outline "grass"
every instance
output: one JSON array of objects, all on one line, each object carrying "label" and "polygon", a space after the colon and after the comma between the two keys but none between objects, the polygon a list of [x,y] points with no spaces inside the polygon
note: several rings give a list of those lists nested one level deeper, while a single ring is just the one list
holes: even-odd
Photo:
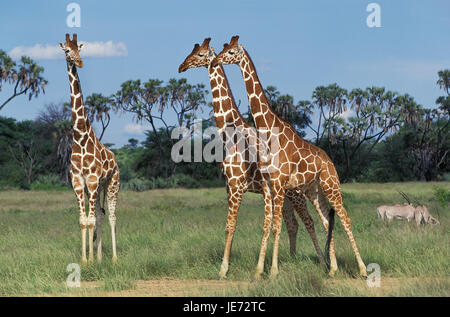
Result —
[{"label": "grass", "polygon": [[[433,197],[433,186],[450,189],[450,182],[437,183],[348,184],[343,185],[344,201],[352,221],[352,228],[362,257],[366,264],[378,263],[381,268],[383,291],[366,288],[364,281],[357,279],[358,269],[350,244],[340,224],[336,221],[336,252],[339,269],[335,278],[330,278],[318,264],[313,246],[304,226],[300,225],[297,241],[297,257],[290,257],[287,234],[283,226],[279,258],[280,274],[276,280],[267,279],[271,261],[271,245],[268,250],[265,275],[262,281],[251,283],[249,287],[231,287],[225,295],[237,296],[450,296],[450,259],[449,210],[441,207]],[[225,188],[197,189],[156,190],[141,192],[121,191],[116,215],[119,263],[111,263],[110,229],[106,219],[103,228],[103,263],[81,266],[82,285],[87,282],[100,283],[102,292],[111,292],[134,289],[138,280],[174,279],[179,280],[212,280],[217,278],[223,252],[227,202]],[[77,208],[73,191],[0,191],[0,296],[42,295],[64,293],[87,295],[87,290],[68,290],[65,284],[68,274],[66,268],[69,263],[80,263],[81,243]],[[243,198],[234,240],[228,281],[250,281],[256,265],[262,232],[263,212],[262,196],[248,193]],[[403,202],[397,189],[427,204],[432,215],[440,215],[441,226],[420,226],[400,221],[384,224],[377,219],[376,205]],[[309,205],[310,212],[316,223],[316,229],[321,247],[326,243],[324,231],[313,208]]]}]

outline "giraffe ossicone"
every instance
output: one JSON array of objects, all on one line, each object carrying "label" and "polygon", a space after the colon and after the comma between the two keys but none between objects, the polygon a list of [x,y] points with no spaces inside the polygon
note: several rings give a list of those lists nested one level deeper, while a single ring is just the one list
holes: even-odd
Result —
[{"label": "giraffe ossicone", "polygon": [[[86,234],[89,230],[89,261],[93,262],[94,229],[96,234],[97,250],[97,259],[100,263],[102,256],[102,241],[101,228],[104,215],[103,207],[100,206],[100,194],[103,190],[108,202],[109,221],[111,228],[113,261],[117,261],[115,229],[116,223],[115,211],[120,184],[118,164],[112,151],[99,141],[87,117],[84,106],[80,82],[77,71],[77,67],[83,67],[83,62],[79,53],[84,44],[77,44],[77,34],[73,34],[72,41],[67,33],[65,43],[58,43],[65,53],[69,78],[73,126],[73,142],[71,158],[71,168],[70,173],[72,185],[76,195],[80,214],[79,218],[82,240],[82,262],[86,264]],[[89,202],[89,212],[87,216],[85,210],[85,192]]]}]

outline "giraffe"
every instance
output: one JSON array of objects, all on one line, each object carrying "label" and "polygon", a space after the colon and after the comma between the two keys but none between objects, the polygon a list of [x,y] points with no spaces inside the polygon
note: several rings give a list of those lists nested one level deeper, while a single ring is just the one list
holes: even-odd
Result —
[{"label": "giraffe", "polygon": [[[238,41],[239,37],[234,35],[229,43],[225,44],[223,49],[212,62],[213,67],[219,64],[235,64],[239,65],[245,84],[249,100],[251,112],[257,129],[259,133],[265,133],[264,146],[271,151],[266,161],[258,160],[258,166],[264,171],[263,175],[270,184],[273,208],[273,228],[274,242],[271,272],[271,276],[276,276],[278,272],[278,248],[281,225],[280,219],[286,190],[291,189],[301,189],[313,203],[326,227],[328,226],[323,215],[326,209],[326,198],[337,214],[349,239],[356,257],[360,273],[363,278],[367,277],[366,268],[359,253],[351,228],[350,219],[343,205],[339,179],[337,172],[331,160],[325,152],[319,148],[310,144],[301,138],[290,124],[276,115],[268,102],[253,63],[248,53]],[[259,260],[256,275],[262,274],[264,259]],[[338,269],[334,257],[331,264],[330,276]],[[332,251],[334,256],[333,240],[330,244],[330,259]]]},{"label": "giraffe", "polygon": [[[236,225],[238,212],[243,194],[247,191],[263,194],[266,200],[270,195],[267,183],[263,184],[264,180],[258,168],[256,160],[249,160],[248,153],[253,143],[259,142],[259,140],[250,138],[248,134],[255,130],[243,118],[237,107],[222,66],[211,67],[211,62],[216,56],[214,48],[209,46],[210,38],[206,38],[201,45],[196,44],[193,50],[179,67],[179,72],[183,72],[190,68],[206,67],[208,69],[213,99],[213,107],[216,126],[225,144],[227,142],[225,129],[230,128],[234,131],[240,131],[236,137],[243,137],[245,144],[244,154],[238,153],[237,148],[232,148],[236,152],[229,151],[221,165],[226,180],[228,199],[228,215],[225,230],[226,234],[224,254],[219,274],[219,278],[225,278],[228,270],[233,236]],[[289,237],[291,255],[295,254],[298,225],[292,210],[294,208],[303,222],[312,240],[320,262],[325,265],[324,259],[315,234],[314,223],[307,210],[305,198],[302,193],[288,190],[287,199],[283,208],[283,217],[286,224]],[[266,213],[271,215],[271,209],[267,209]]]},{"label": "giraffe", "polygon": [[[86,254],[86,230],[89,229],[89,262],[93,261],[94,228],[96,233],[97,251],[97,259],[100,263],[102,259],[102,248],[101,227],[104,216],[104,210],[100,206],[100,193],[103,188],[107,198],[112,240],[113,262],[117,261],[115,229],[116,220],[115,211],[120,182],[119,177],[119,169],[114,154],[98,140],[86,115],[80,83],[76,67],[82,67],[83,63],[79,53],[83,46],[77,43],[77,34],[73,34],[73,38],[71,41],[69,34],[66,34],[66,42],[58,44],[65,53],[70,86],[73,126],[73,145],[72,149],[70,177],[77,199],[80,214],[79,219],[82,241],[82,263],[87,263]],[[89,213],[86,217],[85,204],[85,191],[89,201]]]}]

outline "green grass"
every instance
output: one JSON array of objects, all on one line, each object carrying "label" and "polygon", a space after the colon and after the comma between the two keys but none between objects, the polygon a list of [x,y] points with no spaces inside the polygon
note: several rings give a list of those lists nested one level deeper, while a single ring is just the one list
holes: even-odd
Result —
[{"label": "green grass", "polygon": [[[82,283],[90,280],[102,283],[104,291],[116,291],[135,288],[135,281],[164,278],[182,279],[216,279],[220,267],[224,243],[224,231],[227,209],[226,190],[222,188],[211,189],[173,190],[158,190],[139,192],[121,191],[117,211],[117,244],[119,260],[115,265],[111,261],[110,228],[106,217],[103,228],[103,263],[83,266],[81,270]],[[352,228],[362,257],[366,264],[379,263],[383,278],[399,281],[399,286],[380,295],[398,296],[450,296],[450,259],[449,210],[440,206],[432,194],[434,185],[450,189],[450,182],[439,183],[355,184],[343,184],[344,201],[352,221]],[[7,296],[55,294],[68,291],[65,285],[67,264],[81,262],[81,241],[75,197],[72,191],[1,191],[0,196],[0,295]],[[271,260],[271,243],[268,249],[264,279],[247,287],[230,290],[229,296],[370,296],[379,294],[364,287],[355,287],[355,283],[366,284],[356,278],[358,270],[352,250],[340,223],[336,220],[336,252],[339,269],[335,278],[330,278],[318,264],[313,246],[304,226],[300,224],[297,242],[297,257],[290,257],[287,233],[283,227],[279,254],[280,275],[274,281],[267,278]],[[228,279],[250,281],[256,265],[262,232],[263,212],[262,196],[249,193],[244,196],[234,240]],[[397,189],[427,204],[432,215],[440,215],[441,226],[418,226],[401,221],[384,224],[377,219],[376,205],[403,202]],[[310,212],[316,223],[316,230],[322,247],[325,243],[324,230],[310,204]]]}]

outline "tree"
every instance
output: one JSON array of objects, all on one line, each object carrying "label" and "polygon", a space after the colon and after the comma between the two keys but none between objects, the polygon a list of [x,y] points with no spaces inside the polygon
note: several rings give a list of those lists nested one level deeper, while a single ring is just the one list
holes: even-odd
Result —
[{"label": "tree", "polygon": [[94,120],[101,123],[101,130],[102,128],[99,138],[100,142],[108,126],[109,126],[111,118],[110,115],[110,111],[115,109],[114,104],[112,97],[106,97],[98,93],[94,93],[86,98],[86,112],[88,118],[93,124]]},{"label": "tree", "polygon": [[38,165],[39,144],[32,140],[17,140],[13,146],[9,146],[8,149],[13,159],[20,165],[24,172],[27,178],[28,185],[31,185],[32,179],[35,173],[35,171]]},{"label": "tree", "polygon": [[24,56],[21,57],[20,64],[18,65],[2,50],[0,50],[0,92],[2,87],[3,83],[7,83],[13,85],[13,91],[12,95],[2,102],[0,102],[0,111],[9,102],[16,97],[24,94],[28,94],[28,98],[30,101],[33,97],[37,97],[41,92],[45,94],[45,86],[47,85],[48,81],[41,76],[44,71],[44,68],[36,64],[33,60],[28,57]]},{"label": "tree", "polygon": [[[114,102],[117,109],[134,114],[134,119],[138,122],[146,121],[150,124],[152,131],[152,142],[159,150],[163,154],[165,150],[160,132],[160,128],[165,134],[164,138],[173,146],[174,141],[171,137],[172,129],[176,126],[183,127],[191,129],[195,115],[202,105],[206,104],[205,97],[207,92],[203,84],[190,85],[185,78],[177,80],[175,79],[170,79],[167,85],[163,86],[163,81],[155,79],[150,79],[149,81],[142,84],[140,80],[130,80],[123,83],[120,90],[113,96]],[[176,166],[174,162],[168,165],[162,163],[162,154],[159,158],[159,165],[165,167],[165,176],[168,177],[174,173]],[[169,108],[175,115],[177,123],[172,125],[169,120],[171,116],[168,112]],[[157,123],[160,123],[163,127],[157,128]]]},{"label": "tree", "polygon": [[58,172],[62,181],[69,185],[71,181],[69,173],[71,165],[71,158],[73,138],[73,126],[71,112],[71,105],[68,103],[56,104],[52,103],[45,106],[43,110],[39,112],[36,122],[41,125],[42,125],[45,137],[52,139],[53,145],[53,150],[50,156],[51,160],[49,161],[55,161],[59,163],[53,169]]},{"label": "tree", "polygon": [[273,86],[266,86],[265,92],[271,107],[281,118],[290,123],[296,130],[299,135],[303,137],[305,136],[305,132],[303,131],[311,121],[309,115],[305,112],[299,111],[302,104],[294,105],[294,98],[290,95],[286,94],[282,96],[279,91]]},{"label": "tree", "polygon": [[319,86],[313,91],[312,98],[312,102],[306,101],[300,101],[297,106],[297,107],[304,117],[309,119],[314,113],[316,108],[318,111],[317,123],[314,127],[311,120],[305,121],[305,124],[312,130],[315,135],[315,145],[323,144],[324,137],[328,136],[327,145],[330,156],[333,158],[331,143],[335,143],[335,137],[338,133],[338,127],[343,124],[342,117],[343,112],[347,110],[346,103],[347,101],[346,96],[348,92],[335,83],[328,86]]},{"label": "tree", "polygon": [[333,161],[339,157],[343,163],[343,171],[341,171],[341,177],[344,181],[354,177],[358,178],[370,155],[375,147],[384,137],[397,130],[410,111],[417,108],[417,105],[412,97],[406,94],[401,96],[397,93],[389,91],[382,87],[369,87],[364,90],[360,89],[354,89],[349,92],[335,84],[327,86],[320,86],[315,89],[312,96],[313,102],[302,101],[299,107],[304,114],[312,115],[316,109],[318,113],[317,126],[308,125],[315,135],[315,144],[325,148]]},{"label": "tree", "polygon": [[409,109],[405,127],[411,131],[409,138],[404,141],[410,145],[410,155],[415,159],[416,163],[414,167],[415,174],[419,180],[436,180],[439,173],[448,171],[448,167],[450,146],[449,134],[450,120],[450,95],[449,91],[450,85],[450,70],[442,70],[438,72],[438,79],[437,84],[443,89],[447,96],[440,96],[436,101],[437,109],[424,109],[421,107],[414,109]]},{"label": "tree", "polygon": [[129,140],[128,138],[128,142],[129,142],[127,146],[126,144],[126,147],[131,148],[132,148],[132,149],[137,147],[139,142],[140,141],[134,138],[130,138]]}]

